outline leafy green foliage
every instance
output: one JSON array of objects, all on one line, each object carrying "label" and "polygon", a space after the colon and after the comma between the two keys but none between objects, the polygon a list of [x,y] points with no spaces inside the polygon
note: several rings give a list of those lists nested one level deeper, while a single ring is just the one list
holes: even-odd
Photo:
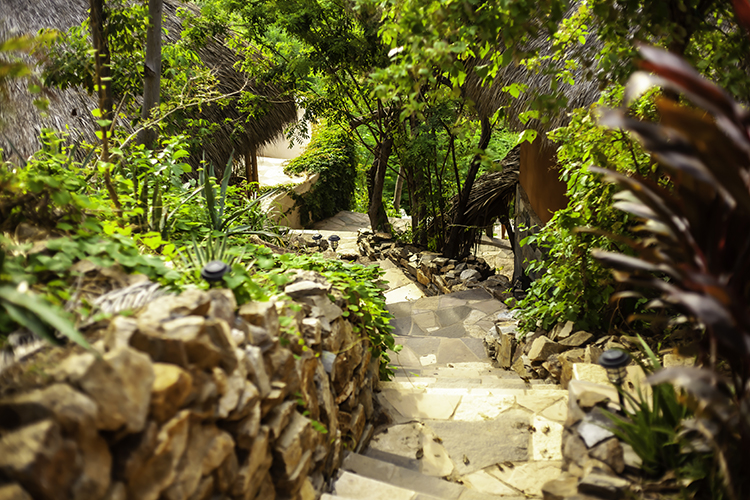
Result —
[{"label": "leafy green foliage", "polygon": [[[612,234],[627,235],[633,219],[611,206],[615,190],[589,169],[593,165],[603,165],[620,172],[637,172],[651,176],[655,171],[650,159],[637,142],[621,131],[607,129],[598,125],[594,110],[581,109],[572,113],[570,124],[550,134],[550,138],[560,144],[558,155],[561,180],[567,183],[568,207],[556,213],[551,221],[537,233],[526,238],[521,244],[536,244],[545,254],[544,260],[529,264],[529,272],[542,271],[542,276],[533,282],[527,296],[518,303],[522,329],[526,331],[533,331],[539,326],[547,331],[559,322],[574,321],[576,328],[600,332],[615,328],[627,328],[627,316],[637,307],[633,302],[611,305],[609,300],[616,286],[609,271],[591,257],[591,248],[618,249],[618,243],[598,233],[597,228],[607,228]],[[645,98],[631,109],[636,116],[651,116],[653,112],[649,99]],[[623,93],[621,89],[602,97],[601,104],[618,101]]]},{"label": "leafy green foliage", "polygon": [[350,209],[355,188],[357,157],[353,141],[343,129],[324,125],[317,129],[310,143],[302,154],[289,162],[284,171],[291,174],[312,173],[319,173],[319,179],[306,194],[295,196],[295,200],[300,210],[301,223],[305,225],[330,217],[341,211]]},{"label": "leafy green foliage", "polygon": [[402,348],[396,344],[392,334],[393,328],[390,324],[392,316],[387,310],[382,290],[376,282],[385,273],[378,266],[364,266],[337,260],[328,260],[317,254],[307,255],[282,254],[276,257],[282,268],[319,271],[342,295],[349,305],[342,314],[353,323],[354,331],[362,335],[367,335],[371,343],[372,357],[380,360],[380,379],[385,380],[391,378],[394,372],[389,366],[390,360],[386,350],[397,352]]},{"label": "leafy green foliage", "polygon": [[[642,387],[638,386],[636,396],[620,389],[625,400],[623,410],[624,418],[610,412],[605,413],[615,425],[613,432],[621,439],[631,445],[642,461],[641,469],[650,476],[657,477],[669,471],[677,471],[688,457],[681,452],[682,445],[679,433],[682,422],[691,416],[691,412],[678,401],[677,394],[670,384],[662,384],[651,387],[651,398],[647,397]],[[652,373],[661,368],[658,358],[641,338],[642,348],[647,355],[648,363],[639,363],[646,373]]]},{"label": "leafy green foliage", "polygon": [[[668,325],[684,324],[703,334],[699,359],[707,368],[669,368],[651,377],[652,383],[672,382],[694,398],[700,440],[713,450],[729,499],[746,498],[750,489],[750,481],[741,463],[750,451],[750,368],[750,269],[747,265],[750,248],[750,190],[746,181],[750,173],[750,146],[747,112],[722,89],[704,79],[680,57],[651,47],[641,47],[642,67],[657,75],[636,74],[631,82],[627,96],[637,95],[645,86],[660,85],[675,93],[681,93],[700,109],[680,105],[669,99],[658,100],[659,124],[633,119],[620,110],[607,112],[602,122],[608,126],[630,130],[654,153],[666,175],[674,182],[670,190],[648,179],[600,170],[623,189],[614,206],[637,217],[642,223],[634,229],[638,238],[622,239],[637,256],[601,251],[592,254],[603,264],[614,269],[616,278],[630,287],[629,294],[643,290],[659,293],[659,299],[649,303],[650,309],[666,309],[670,313]],[[746,19],[746,28],[750,28],[750,19]]]}]

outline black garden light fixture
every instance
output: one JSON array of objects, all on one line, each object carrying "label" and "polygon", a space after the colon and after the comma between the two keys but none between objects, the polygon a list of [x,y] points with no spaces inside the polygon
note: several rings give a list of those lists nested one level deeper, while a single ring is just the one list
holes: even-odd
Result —
[{"label": "black garden light fixture", "polygon": [[340,236],[333,234],[335,235],[331,235],[328,239],[333,250],[335,252],[338,246],[340,240]]},{"label": "black garden light fixture", "polygon": [[200,274],[202,278],[208,282],[209,286],[213,286],[222,280],[223,276],[228,272],[230,268],[228,264],[220,260],[213,260],[215,261],[208,262],[202,269]]},{"label": "black garden light fixture", "polygon": [[600,365],[606,369],[608,380],[617,387],[619,396],[620,407],[622,408],[624,403],[623,399],[622,386],[627,375],[626,367],[630,363],[631,357],[627,352],[616,349],[610,349],[601,354],[598,361]]},{"label": "black garden light fixture", "polygon": [[312,238],[315,243],[318,247],[320,249],[323,239],[322,241],[323,236],[319,233],[312,235]]}]

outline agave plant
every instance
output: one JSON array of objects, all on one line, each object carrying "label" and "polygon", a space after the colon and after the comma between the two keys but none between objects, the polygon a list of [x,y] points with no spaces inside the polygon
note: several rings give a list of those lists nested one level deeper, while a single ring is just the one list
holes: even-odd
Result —
[{"label": "agave plant", "polygon": [[[230,235],[238,235],[243,234],[256,235],[268,241],[281,241],[281,236],[278,229],[263,212],[262,204],[266,199],[275,195],[277,191],[270,191],[254,199],[245,200],[243,204],[230,211],[227,205],[227,192],[232,171],[233,153],[226,166],[220,183],[219,184],[212,164],[208,164],[207,169],[199,171],[199,184],[203,198],[209,227],[212,231]],[[210,178],[215,178],[219,189],[211,183]],[[236,224],[242,220],[250,223],[246,224]]]},{"label": "agave plant", "polygon": [[595,168],[621,187],[615,206],[638,217],[642,222],[635,230],[641,238],[624,241],[636,250],[637,257],[601,251],[594,252],[594,257],[615,270],[615,277],[638,290],[650,289],[658,292],[660,298],[650,301],[653,308],[665,307],[677,313],[671,317],[671,323],[686,323],[703,334],[699,359],[704,368],[668,368],[649,377],[653,384],[668,382],[685,391],[700,423],[693,427],[714,450],[728,496],[736,500],[750,498],[750,478],[747,472],[746,458],[750,453],[750,113],[733,100],[727,92],[703,78],[680,57],[652,47],[640,47],[643,71],[634,75],[628,85],[626,98],[635,96],[650,86],[658,85],[689,100],[695,107],[684,106],[664,96],[656,104],[661,117],[658,124],[628,118],[625,110],[604,111],[601,121],[606,126],[628,130],[638,136],[657,161],[669,183],[659,183]]}]

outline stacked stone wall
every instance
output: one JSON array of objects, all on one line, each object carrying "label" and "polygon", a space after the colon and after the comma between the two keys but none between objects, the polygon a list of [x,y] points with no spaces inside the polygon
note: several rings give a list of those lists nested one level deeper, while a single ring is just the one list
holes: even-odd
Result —
[{"label": "stacked stone wall", "polygon": [[340,465],[343,451],[362,446],[372,432],[372,388],[377,383],[378,360],[371,357],[369,340],[355,333],[352,323],[341,314],[348,304],[341,298],[330,301],[331,286],[319,274],[302,272],[284,290],[294,301],[251,302],[238,307],[230,290],[191,291],[154,300],[135,316],[117,316],[110,320],[94,352],[72,353],[56,366],[43,367],[49,374],[44,385],[0,398],[0,499],[102,499],[163,500],[315,498]]}]

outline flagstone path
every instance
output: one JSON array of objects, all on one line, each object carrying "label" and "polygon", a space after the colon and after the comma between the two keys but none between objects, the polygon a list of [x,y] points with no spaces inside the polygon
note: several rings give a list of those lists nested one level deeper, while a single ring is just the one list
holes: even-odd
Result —
[{"label": "flagstone path", "polygon": [[[506,306],[480,288],[427,298],[390,260],[376,263],[385,270],[389,288],[385,295],[389,310],[393,315],[394,337],[403,350],[389,353],[396,372],[393,381],[381,382],[377,399],[392,421],[378,429],[366,449],[347,455],[330,494],[324,494],[322,499],[381,500],[488,499],[516,500],[541,497],[541,485],[560,474],[562,429],[567,413],[567,393],[558,386],[520,379],[515,372],[493,368],[481,342],[485,334],[497,321],[504,331],[512,330],[516,323]],[[343,213],[317,224],[315,229],[326,237],[334,233],[342,238],[341,246],[356,244],[356,230],[367,225],[363,214]]]}]

